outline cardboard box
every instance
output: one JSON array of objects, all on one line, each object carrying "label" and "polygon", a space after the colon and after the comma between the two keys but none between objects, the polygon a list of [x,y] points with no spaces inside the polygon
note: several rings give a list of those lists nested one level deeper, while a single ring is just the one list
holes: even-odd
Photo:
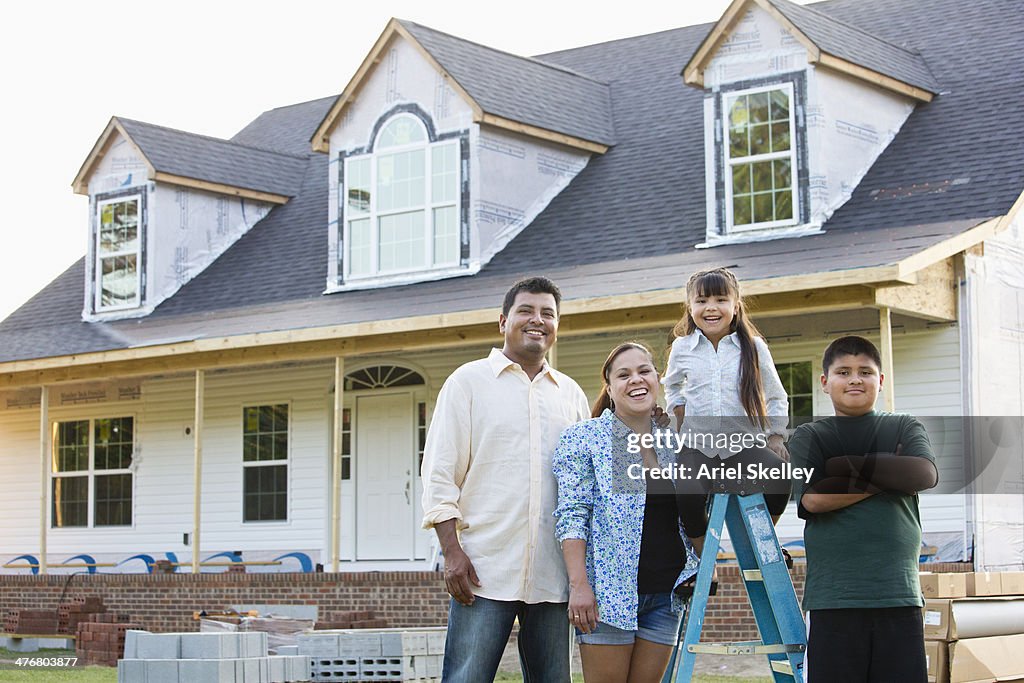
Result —
[{"label": "cardboard box", "polygon": [[926,599],[923,610],[924,632],[926,640],[954,641],[963,638],[974,638],[1021,633],[1021,627],[1024,622],[1024,598],[1001,596],[951,599]]},{"label": "cardboard box", "polygon": [[959,640],[949,644],[948,662],[949,666],[949,683],[973,683],[979,681],[1007,681],[1024,677],[1024,657],[1019,656],[1024,649],[1024,634],[1009,635]]},{"label": "cardboard box", "polygon": [[1024,572],[1002,572],[1000,575],[1002,595],[1024,595]]},{"label": "cardboard box", "polygon": [[948,643],[941,641],[925,641],[925,655],[926,653],[928,683],[949,683]]},{"label": "cardboard box", "polygon": [[966,578],[967,596],[988,596],[1003,595],[1001,577],[1000,572],[972,572],[966,574]]},{"label": "cardboard box", "polygon": [[963,573],[921,573],[919,577],[922,591],[925,598],[954,598],[967,596],[967,575]]}]

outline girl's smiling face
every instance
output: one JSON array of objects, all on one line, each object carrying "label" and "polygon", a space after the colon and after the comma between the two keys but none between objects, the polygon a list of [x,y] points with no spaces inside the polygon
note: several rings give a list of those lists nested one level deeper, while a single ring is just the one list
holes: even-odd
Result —
[{"label": "girl's smiling face", "polygon": [[738,312],[738,298],[728,293],[702,295],[696,293],[688,302],[690,314],[696,325],[704,334],[707,338],[715,344],[730,333],[732,324]]}]

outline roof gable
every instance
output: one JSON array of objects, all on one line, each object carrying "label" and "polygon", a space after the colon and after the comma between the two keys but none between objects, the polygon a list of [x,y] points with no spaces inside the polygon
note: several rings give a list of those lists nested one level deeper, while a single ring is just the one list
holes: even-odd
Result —
[{"label": "roof gable", "polygon": [[147,165],[147,177],[151,180],[279,204],[283,204],[298,193],[306,163],[303,156],[272,151],[123,118],[113,116],[73,181],[73,189],[80,194],[88,194],[88,179],[118,133],[128,141]]},{"label": "roof gable", "polygon": [[604,153],[614,141],[609,85],[559,66],[530,58],[520,57],[461,39],[414,23],[392,19],[354,76],[324,118],[312,139],[313,149],[327,152],[329,137],[346,105],[353,100],[382,54],[397,36],[407,39],[445,79],[473,110],[474,121],[491,125],[597,153]]},{"label": "roof gable", "polygon": [[704,87],[704,70],[720,46],[751,6],[756,5],[773,17],[807,50],[809,62],[830,68],[924,102],[929,102],[940,89],[921,54],[884,40],[871,33],[806,6],[801,6],[787,0],[734,0],[697,49],[682,72],[685,83],[699,87]]}]

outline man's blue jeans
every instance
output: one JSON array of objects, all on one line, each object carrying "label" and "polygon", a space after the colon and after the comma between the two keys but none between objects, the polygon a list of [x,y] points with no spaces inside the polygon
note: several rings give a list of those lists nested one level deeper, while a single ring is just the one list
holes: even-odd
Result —
[{"label": "man's blue jeans", "polygon": [[518,647],[524,683],[569,683],[569,624],[567,620],[567,603],[549,603],[527,604],[523,602],[490,600],[477,596],[473,604],[467,607],[451,599],[442,675],[442,683],[483,683],[493,681],[514,622],[517,617],[519,621]]}]

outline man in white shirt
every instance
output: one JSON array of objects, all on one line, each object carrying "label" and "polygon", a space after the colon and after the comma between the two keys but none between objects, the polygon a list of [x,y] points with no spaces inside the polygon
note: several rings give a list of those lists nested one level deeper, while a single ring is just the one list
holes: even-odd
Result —
[{"label": "man in white shirt", "polygon": [[546,364],[545,355],[557,338],[560,290],[548,278],[536,277],[517,282],[506,294],[498,326],[505,339],[502,350],[492,349],[488,357],[465,364],[452,373],[440,391],[427,437],[422,468],[424,528],[435,528],[444,555],[446,588],[452,597],[442,675],[444,683],[479,683],[493,680],[516,617],[519,622],[519,651],[524,680],[530,683],[569,683],[567,580],[561,551],[555,539],[553,515],[558,491],[550,463],[562,429],[590,416],[585,395],[576,382]]}]

